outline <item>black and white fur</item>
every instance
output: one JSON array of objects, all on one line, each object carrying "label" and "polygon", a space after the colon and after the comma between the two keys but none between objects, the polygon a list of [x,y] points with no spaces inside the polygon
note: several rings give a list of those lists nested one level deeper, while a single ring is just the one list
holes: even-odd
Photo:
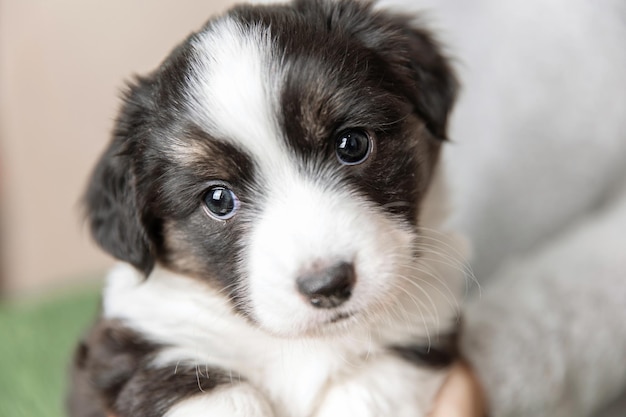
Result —
[{"label": "black and white fur", "polygon": [[[454,336],[458,322],[457,289],[463,281],[458,262],[464,246],[458,238],[442,229],[445,209],[443,182],[437,173],[437,161],[457,87],[453,73],[430,34],[409,18],[381,11],[371,5],[352,1],[300,0],[288,5],[241,6],[212,21],[177,47],[156,71],[130,85],[111,143],[94,172],[85,201],[94,239],[123,262],[109,273],[100,318],[78,349],[70,405],[71,416],[168,417],[232,416],[310,417],[315,416],[424,416],[455,352]],[[359,161],[343,159],[339,143],[351,134],[368,147]],[[217,216],[206,196],[223,198],[226,209]]]}]

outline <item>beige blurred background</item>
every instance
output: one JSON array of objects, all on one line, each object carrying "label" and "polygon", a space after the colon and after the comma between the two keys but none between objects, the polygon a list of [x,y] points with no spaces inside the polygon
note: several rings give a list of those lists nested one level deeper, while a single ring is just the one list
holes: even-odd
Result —
[{"label": "beige blurred background", "polygon": [[144,73],[154,68],[173,46],[192,30],[199,28],[210,15],[224,10],[233,0],[152,0],[125,1],[121,0],[94,1],[76,0],[0,0],[0,297],[19,298],[98,279],[112,261],[94,246],[81,222],[80,198],[90,171],[108,139],[119,100],[119,91],[132,73]]}]

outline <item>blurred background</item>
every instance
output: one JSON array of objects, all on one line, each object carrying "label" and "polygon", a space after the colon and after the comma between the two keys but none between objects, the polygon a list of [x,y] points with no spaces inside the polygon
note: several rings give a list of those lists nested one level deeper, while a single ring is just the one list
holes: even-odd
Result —
[{"label": "blurred background", "polygon": [[91,242],[81,222],[80,199],[89,173],[108,140],[125,79],[155,68],[168,52],[190,32],[199,28],[211,14],[219,12],[234,2],[227,0],[219,1],[181,0],[173,7],[172,1],[129,1],[116,0],[104,2],[69,0],[1,0],[0,5],[0,225],[0,287],[4,298],[21,297],[56,289],[69,283],[84,283],[86,279],[95,279],[110,262]]},{"label": "blurred background", "polygon": [[[61,417],[66,367],[75,340],[96,313],[99,287],[105,270],[114,262],[93,245],[82,222],[80,199],[92,167],[108,141],[125,79],[154,69],[169,51],[191,31],[200,28],[207,18],[235,3],[231,0],[119,0],[97,1],[73,0],[0,0],[0,417]],[[474,271],[485,283],[504,259],[515,253],[524,253],[579,221],[588,213],[611,199],[626,179],[626,53],[624,47],[626,8],[616,0],[589,1],[579,0],[478,0],[474,2],[459,0],[387,0],[401,11],[428,7],[427,20],[438,30],[459,70],[464,87],[453,118],[448,156],[453,176],[452,186],[460,212],[454,222],[475,241]]]}]

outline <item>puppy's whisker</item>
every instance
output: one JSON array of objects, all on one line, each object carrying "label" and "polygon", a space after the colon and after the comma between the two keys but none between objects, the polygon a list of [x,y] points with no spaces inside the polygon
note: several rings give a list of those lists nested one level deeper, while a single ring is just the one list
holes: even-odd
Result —
[{"label": "puppy's whisker", "polygon": [[420,266],[427,269],[432,272],[432,276],[438,281],[442,282],[444,286],[448,287],[446,283],[440,277],[440,272],[437,272],[433,264],[441,264],[452,268],[458,270],[462,274],[460,278],[463,279],[463,282],[465,290],[464,292],[467,296],[469,289],[469,282],[471,282],[464,270],[455,267],[457,265],[452,265],[440,259],[435,259],[425,256],[420,259],[426,262],[417,262],[415,266]]},{"label": "puppy's whisker", "polygon": [[[405,255],[406,260],[422,258],[424,254],[431,253],[443,258],[447,261],[449,266],[464,273],[466,275],[473,277],[474,275],[468,262],[464,261],[461,255],[457,252],[447,252],[443,250],[442,245],[446,242],[442,242],[433,238],[436,242],[432,243],[425,243],[422,236],[420,236],[415,243],[415,249],[420,252],[420,256],[414,257],[416,256]],[[396,254],[396,256],[401,256],[400,254]]]},{"label": "puppy's whisker", "polygon": [[[458,314],[460,307],[456,296],[449,286],[429,265],[416,263],[417,264],[402,264],[402,268],[409,271],[414,271],[418,274],[412,274],[409,276],[402,274],[395,274],[400,278],[414,286],[415,286],[429,298],[431,298],[428,292],[418,284],[415,280],[417,280],[433,289],[436,293],[440,294],[449,306]],[[440,285],[436,285],[425,278],[429,277]]]},{"label": "puppy's whisker", "polygon": [[[448,261],[448,265],[462,272],[463,272],[464,276],[472,282],[478,284],[474,273],[469,262],[459,259],[444,251],[442,251],[438,244],[433,245],[422,242],[416,243],[416,249],[423,251],[424,254],[430,253],[438,256]],[[422,250],[427,248],[429,250]]]},{"label": "puppy's whisker", "polygon": [[[426,307],[426,305],[420,302],[420,304],[424,306],[425,311],[426,311],[435,317],[436,327],[439,327],[440,320],[439,315],[438,309],[436,304],[432,298],[424,288],[423,288],[417,283],[411,280],[402,274],[397,276],[402,279],[406,282],[410,284],[417,289],[420,293],[424,295],[430,304],[432,308],[432,310]],[[420,300],[416,296],[411,294],[410,297],[413,299]],[[427,324],[425,321],[424,325],[426,326]]]},{"label": "puppy's whisker", "polygon": [[[454,292],[450,288],[449,284],[441,277],[439,271],[430,264],[431,259],[425,258],[420,258],[416,259],[396,256],[391,259],[399,263],[402,268],[417,272],[416,277],[420,277],[420,274],[424,274],[432,278],[439,283],[449,292],[450,296],[454,297]],[[453,269],[454,265],[445,264]],[[457,269],[461,272],[461,270]]]},{"label": "puppy's whisker", "polygon": [[202,386],[200,376],[199,366],[200,365],[196,364],[195,369],[196,373],[196,377],[198,389],[202,392],[204,392],[204,390]]},{"label": "puppy's whisker", "polygon": [[[432,253],[437,255],[443,258],[460,270],[461,268],[469,275],[473,275],[469,263],[464,260],[460,258],[458,254],[448,252],[441,246],[440,242],[428,243],[424,241],[426,239],[420,239],[416,244],[416,249],[421,250],[428,253]],[[424,249],[428,249],[427,251]]]},{"label": "puppy's whisker", "polygon": [[[429,262],[435,262],[449,267],[460,272],[463,279],[467,280],[468,274],[472,272],[465,267],[463,263],[456,260],[443,252],[437,252],[433,249],[428,248],[428,250],[421,251],[421,255],[418,257],[405,256],[398,254],[392,255],[392,258],[407,264],[420,264],[425,265]],[[427,257],[427,255],[431,255],[431,254],[442,259]],[[420,250],[419,246],[415,249]]]},{"label": "puppy's whisker", "polygon": [[[437,291],[443,296],[447,298],[449,295],[454,301],[457,298],[454,294],[449,285],[439,275],[436,270],[426,263],[416,262],[417,263],[402,264],[403,268],[417,272],[419,273],[409,277],[413,279],[418,279],[426,283]],[[431,278],[440,284],[445,289],[448,294],[447,295],[437,286],[425,279],[426,278],[421,275],[425,275]],[[454,304],[458,306],[458,302]]]},{"label": "puppy's whisker", "polygon": [[[426,331],[428,340],[430,344],[430,335],[428,323],[424,314],[422,307],[428,312],[428,308],[424,304],[410,293],[403,287],[396,284],[394,286],[408,297],[415,305],[424,325],[424,330]],[[398,306],[405,314],[405,322],[409,324],[413,322],[408,315],[407,311],[402,307],[402,303],[399,303]],[[438,323],[438,317],[437,320]]]},{"label": "puppy's whisker", "polygon": [[443,290],[429,281],[423,277],[418,275],[411,278],[416,279],[422,283],[430,287],[444,298],[449,306],[458,314],[461,310],[461,308],[457,299],[453,292],[445,282],[439,278],[433,273],[425,270],[418,270],[421,272],[428,275],[442,284]]},{"label": "puppy's whisker", "polygon": [[[444,247],[456,256],[457,260],[463,264],[466,271],[467,277],[471,280],[473,284],[477,286],[479,292],[483,291],[482,290],[479,282],[475,276],[470,263],[466,258],[464,254],[462,253],[455,247],[445,240],[449,237],[444,232],[431,228],[420,226],[417,231],[428,232],[426,233],[420,233],[420,239],[429,239],[435,243],[435,246],[441,245]],[[431,234],[442,236],[440,240]]]}]

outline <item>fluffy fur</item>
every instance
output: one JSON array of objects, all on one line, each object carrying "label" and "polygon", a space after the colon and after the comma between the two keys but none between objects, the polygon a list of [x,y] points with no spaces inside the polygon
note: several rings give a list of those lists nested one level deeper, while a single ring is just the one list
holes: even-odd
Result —
[{"label": "fluffy fur", "polygon": [[[199,416],[203,415],[316,416],[424,416],[444,374],[443,368],[454,359],[458,288],[462,281],[462,241],[441,227],[446,194],[436,165],[457,86],[453,73],[428,32],[406,17],[373,10],[370,5],[347,1],[298,1],[281,6],[241,6],[212,21],[177,47],[155,72],[136,81],[129,89],[111,143],[94,172],[85,201],[94,238],[106,250],[124,262],[109,274],[100,319],[78,349],[70,407],[72,416]],[[358,160],[342,159],[339,142],[347,137],[358,137],[367,149]],[[206,199],[215,188],[232,197],[221,218]]]}]

